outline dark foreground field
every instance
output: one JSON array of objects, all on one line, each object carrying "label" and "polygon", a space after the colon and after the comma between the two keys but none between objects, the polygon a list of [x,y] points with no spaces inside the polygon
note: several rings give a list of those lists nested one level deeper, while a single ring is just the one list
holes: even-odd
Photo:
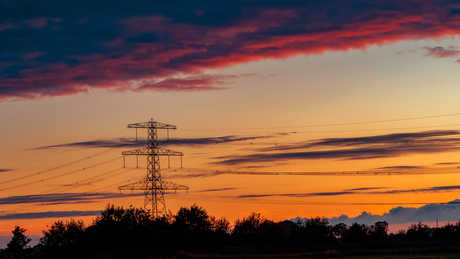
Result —
[{"label": "dark foreground field", "polygon": [[304,248],[296,247],[287,248],[271,247],[221,247],[217,249],[190,249],[186,251],[177,251],[166,249],[161,250],[153,249],[128,249],[94,255],[87,258],[99,259],[138,258],[187,259],[212,258],[233,259],[231,258],[278,259],[321,258],[342,258],[346,259],[361,258],[379,259],[390,258],[410,258],[414,259],[418,258],[422,259],[431,258],[442,258],[446,259],[453,258],[460,258],[460,246],[441,246],[437,247],[417,248],[381,249],[358,249],[339,247],[339,250],[330,249],[322,251],[304,251]]}]

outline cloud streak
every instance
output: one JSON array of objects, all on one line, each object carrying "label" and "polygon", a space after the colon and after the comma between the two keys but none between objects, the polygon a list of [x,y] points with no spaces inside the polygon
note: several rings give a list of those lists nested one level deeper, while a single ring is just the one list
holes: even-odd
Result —
[{"label": "cloud streak", "polygon": [[433,130],[435,131],[430,131],[407,133],[396,133],[384,135],[370,136],[351,138],[329,138],[297,143],[290,145],[278,145],[274,147],[259,149],[259,151],[265,151],[263,152],[285,150],[306,149],[326,147],[343,147],[366,146],[375,144],[379,146],[386,145],[411,144],[426,143],[440,142],[445,143],[451,142],[458,143],[460,138],[444,138],[451,136],[456,136],[460,135],[460,131],[454,130]]},{"label": "cloud streak", "polygon": [[101,211],[52,211],[42,212],[20,213],[14,213],[0,214],[0,220],[5,220],[26,219],[30,219],[53,218],[70,218],[77,217],[92,216],[96,216],[101,214]]},{"label": "cloud streak", "polygon": [[422,193],[431,192],[435,193],[442,192],[450,192],[460,190],[460,184],[455,186],[437,186],[428,188],[424,188],[403,190],[374,191],[373,190],[385,189],[389,187],[369,187],[352,189],[348,189],[343,191],[331,192],[302,193],[295,193],[273,194],[263,194],[245,195],[241,195],[237,198],[252,198],[275,197],[294,197],[298,198],[307,197],[314,197],[333,196],[365,194],[366,195],[382,195],[395,194],[418,193]]},{"label": "cloud streak", "polygon": [[198,91],[219,90],[228,89],[228,87],[224,87],[222,86],[230,84],[229,80],[237,78],[237,76],[221,76],[217,75],[213,76],[207,75],[201,75],[197,76],[192,76],[185,78],[171,78],[167,79],[157,82],[144,84],[136,88],[137,91],[150,90],[165,92],[182,92],[186,91],[191,92]]},{"label": "cloud streak", "polygon": [[457,47],[453,46],[448,46],[450,47],[446,48],[439,46],[437,46],[432,48],[428,47],[424,47],[425,50],[427,50],[427,53],[424,55],[427,56],[438,58],[456,57],[460,54],[460,50]]},{"label": "cloud streak", "polygon": [[[206,75],[205,71],[266,59],[282,59],[299,55],[319,54],[328,51],[345,51],[406,40],[428,39],[459,35],[460,31],[460,10],[449,1],[358,1],[354,0],[334,1],[281,2],[277,1],[231,2],[153,2],[141,0],[133,0],[128,4],[124,2],[107,2],[83,1],[63,3],[57,0],[46,1],[27,1],[0,2],[0,100],[25,99],[86,93],[98,89],[108,89],[118,91],[202,91],[223,89],[238,76]],[[427,49],[432,56],[451,56],[454,50],[441,50]]]},{"label": "cloud streak", "polygon": [[[273,138],[277,136],[283,135],[287,135],[287,133],[281,133],[279,134],[268,135],[260,136],[237,136],[233,135],[217,137],[199,138],[172,138],[168,141],[164,140],[160,140],[158,144],[165,145],[175,145],[179,146],[184,145],[191,145],[195,146],[204,145],[221,144],[245,141],[254,140]],[[139,140],[137,141],[133,138],[117,138],[119,139],[105,140],[85,141],[81,142],[77,142],[62,144],[47,146],[43,146],[35,148],[37,150],[50,148],[71,147],[121,147],[119,148],[127,147],[136,148],[143,147],[147,146],[147,140]]]},{"label": "cloud streak", "polygon": [[214,192],[225,191],[232,190],[236,190],[239,188],[220,188],[218,189],[209,189],[197,191],[198,192]]},{"label": "cloud streak", "polygon": [[395,157],[414,154],[426,154],[448,152],[456,151],[460,150],[460,138],[456,137],[460,134],[460,131],[450,130],[442,131],[429,131],[413,133],[401,133],[355,138],[330,138],[284,145],[253,150],[258,153],[246,155],[234,155],[217,157],[213,158],[217,160],[214,164],[233,165],[238,165],[248,163],[255,163],[275,161],[300,160],[317,159],[333,159],[346,160],[369,159]]},{"label": "cloud streak", "polygon": [[164,178],[166,179],[185,178],[203,178],[219,176],[220,175],[225,174],[225,172],[210,172],[206,173],[189,173],[185,174],[165,175]]},{"label": "cloud streak", "polygon": [[48,205],[53,204],[84,203],[88,203],[105,199],[111,199],[118,198],[129,197],[133,195],[138,196],[143,196],[143,193],[126,194],[110,193],[58,193],[54,194],[30,195],[16,196],[12,196],[0,198],[0,205],[25,204],[41,204]]}]

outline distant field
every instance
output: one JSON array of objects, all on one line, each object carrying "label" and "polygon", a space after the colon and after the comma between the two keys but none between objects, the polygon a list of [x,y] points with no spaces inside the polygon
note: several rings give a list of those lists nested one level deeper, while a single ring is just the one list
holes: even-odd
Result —
[{"label": "distant field", "polygon": [[236,258],[259,259],[289,259],[312,258],[332,258],[355,259],[390,259],[399,258],[422,259],[456,259],[460,258],[460,253],[453,253],[431,254],[418,255],[406,254],[384,255],[373,255],[351,256],[344,256],[321,254],[289,254],[267,255],[268,254],[260,255],[229,255],[225,256],[221,255],[191,254],[186,253],[171,258],[229,258],[227,259]]},{"label": "distant field", "polygon": [[[125,250],[110,254],[99,255],[93,258],[124,258],[128,257],[133,258],[152,258],[177,259],[209,259],[213,258],[220,259],[236,259],[240,258],[249,259],[290,259],[313,258],[330,258],[353,259],[394,259],[399,258],[422,259],[455,259],[460,258],[460,252],[453,252],[449,253],[444,251],[425,253],[421,250],[413,250],[413,254],[405,250],[386,250],[379,254],[374,251],[364,251],[360,250],[343,252],[342,254],[338,254],[334,251],[318,252],[271,253],[267,251],[259,251],[259,252],[236,248],[231,253],[229,250],[217,252],[218,251],[183,251],[177,252],[171,251],[164,253],[152,250]],[[355,253],[359,253],[359,255],[350,255],[350,253]]]}]

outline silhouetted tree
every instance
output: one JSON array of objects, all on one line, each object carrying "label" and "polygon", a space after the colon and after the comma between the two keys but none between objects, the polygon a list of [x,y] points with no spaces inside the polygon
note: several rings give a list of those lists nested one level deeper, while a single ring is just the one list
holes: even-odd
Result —
[{"label": "silhouetted tree", "polygon": [[30,249],[27,245],[31,240],[30,238],[23,234],[26,230],[26,229],[18,227],[17,225],[13,231],[12,230],[13,235],[12,239],[7,245],[9,254],[10,253],[15,258],[21,258],[29,254]]},{"label": "silhouetted tree", "polygon": [[181,207],[174,218],[173,226],[182,228],[186,231],[188,235],[192,235],[194,233],[198,233],[212,230],[212,223],[210,218],[206,210],[201,207],[198,207],[195,203],[190,209]]},{"label": "silhouetted tree", "polygon": [[431,238],[434,240],[451,241],[456,241],[460,240],[460,221],[454,225],[449,223],[443,226],[444,227],[436,228],[433,232],[433,234]]},{"label": "silhouetted tree", "polygon": [[279,246],[284,244],[286,240],[283,229],[279,223],[276,223],[270,220],[266,220],[260,224],[256,232],[256,237],[255,235],[256,242],[254,242],[260,245],[271,246]]},{"label": "silhouetted tree", "polygon": [[229,228],[229,224],[228,220],[224,218],[216,219],[208,214],[205,209],[194,204],[189,209],[187,208],[181,207],[175,216],[172,225],[176,236],[184,245],[204,246],[215,245],[227,239]]},{"label": "silhouetted tree", "polygon": [[72,244],[78,241],[84,232],[85,228],[83,221],[79,220],[80,221],[76,221],[72,219],[66,222],[60,221],[55,222],[49,229],[48,231],[44,230],[42,232],[44,235],[44,237],[40,238],[40,245],[50,247],[55,247]]},{"label": "silhouetted tree", "polygon": [[344,223],[338,223],[332,227],[332,232],[335,238],[342,240],[343,236],[345,236],[348,230],[348,228],[346,224]]},{"label": "silhouetted tree", "polygon": [[296,245],[304,245],[303,234],[301,230],[301,224],[293,222],[289,220],[284,220],[286,221],[278,222],[277,224],[282,232],[282,236],[285,238],[284,242],[289,244]]},{"label": "silhouetted tree", "polygon": [[[87,235],[87,239],[92,241],[87,244],[96,250],[101,249],[112,249],[133,246],[140,246],[147,243],[149,239],[159,239],[155,237],[159,232],[154,231],[156,224],[155,222],[164,221],[166,219],[159,219],[155,221],[152,217],[149,210],[145,210],[141,208],[135,208],[131,206],[125,210],[122,206],[117,206],[109,204],[106,207],[97,218],[93,220],[93,224],[88,228]],[[168,223],[165,224],[169,227]]]},{"label": "silhouetted tree", "polygon": [[315,218],[311,218],[305,221],[305,226],[306,230],[307,240],[308,243],[323,244],[330,243],[334,241],[334,237],[332,233],[332,230],[327,219],[323,217],[317,217]]},{"label": "silhouetted tree", "polygon": [[367,240],[368,233],[369,231],[369,227],[364,224],[360,224],[356,222],[355,221],[348,229],[345,234],[342,238],[343,242],[354,243],[362,242]]},{"label": "silhouetted tree", "polygon": [[251,244],[264,243],[259,239],[257,239],[258,233],[259,228],[263,227],[265,228],[270,227],[273,222],[261,216],[261,214],[252,212],[247,218],[243,218],[242,220],[238,219],[235,221],[235,225],[232,234],[233,239],[238,243],[243,244]]},{"label": "silhouetted tree", "polygon": [[409,239],[422,240],[428,240],[429,238],[428,227],[427,225],[422,223],[423,222],[417,222],[419,223],[411,224],[406,233],[406,237]]},{"label": "silhouetted tree", "polygon": [[264,218],[263,218],[260,213],[258,213],[252,212],[247,218],[243,218],[242,220],[238,219],[235,221],[235,225],[232,234],[235,235],[248,235],[255,234],[259,226],[266,221],[268,220]]},{"label": "silhouetted tree", "polygon": [[71,254],[78,252],[80,250],[77,243],[80,241],[85,231],[85,227],[82,220],[76,221],[73,218],[69,221],[64,222],[62,221],[57,221],[52,225],[50,226],[48,230],[43,230],[42,232],[44,236],[40,238],[39,243],[42,248],[42,253],[46,255],[45,257],[61,257],[62,255],[70,253]]},{"label": "silhouetted tree", "polygon": [[398,242],[406,239],[406,231],[404,230],[398,230],[397,232],[393,234],[393,233],[389,235],[390,240],[396,241]]},{"label": "silhouetted tree", "polygon": [[388,238],[388,223],[385,221],[380,221],[378,222],[377,222],[369,228],[369,234],[373,240],[384,240]]},{"label": "silhouetted tree", "polygon": [[101,213],[102,214],[98,216],[94,219],[93,223],[96,224],[103,221],[119,222],[121,221],[125,213],[125,211],[122,206],[117,206],[116,208],[114,204],[111,205],[109,202],[106,207]]},{"label": "silhouetted tree", "polygon": [[221,244],[221,245],[228,244],[230,236],[230,222],[224,217],[217,219],[215,217],[211,217],[212,229],[214,232],[214,243]]}]

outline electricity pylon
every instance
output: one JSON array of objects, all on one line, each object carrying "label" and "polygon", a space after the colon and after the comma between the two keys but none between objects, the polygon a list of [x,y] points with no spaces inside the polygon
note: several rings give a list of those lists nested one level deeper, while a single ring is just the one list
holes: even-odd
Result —
[{"label": "electricity pylon", "polygon": [[[145,195],[144,208],[148,208],[149,204],[151,204],[151,213],[156,218],[163,217],[166,213],[166,208],[164,196],[164,190],[189,190],[188,186],[181,185],[161,180],[160,163],[159,156],[172,156],[181,156],[182,159],[183,153],[175,151],[162,149],[158,147],[158,142],[157,129],[168,129],[168,139],[169,137],[169,129],[176,129],[176,126],[162,123],[159,123],[152,119],[146,122],[132,124],[128,124],[128,128],[140,128],[144,128],[148,129],[148,144],[146,149],[139,149],[122,152],[123,157],[131,155],[147,155],[147,178],[139,182],[118,187],[119,190],[144,190]],[[182,166],[182,160],[181,161],[181,168]]]}]

